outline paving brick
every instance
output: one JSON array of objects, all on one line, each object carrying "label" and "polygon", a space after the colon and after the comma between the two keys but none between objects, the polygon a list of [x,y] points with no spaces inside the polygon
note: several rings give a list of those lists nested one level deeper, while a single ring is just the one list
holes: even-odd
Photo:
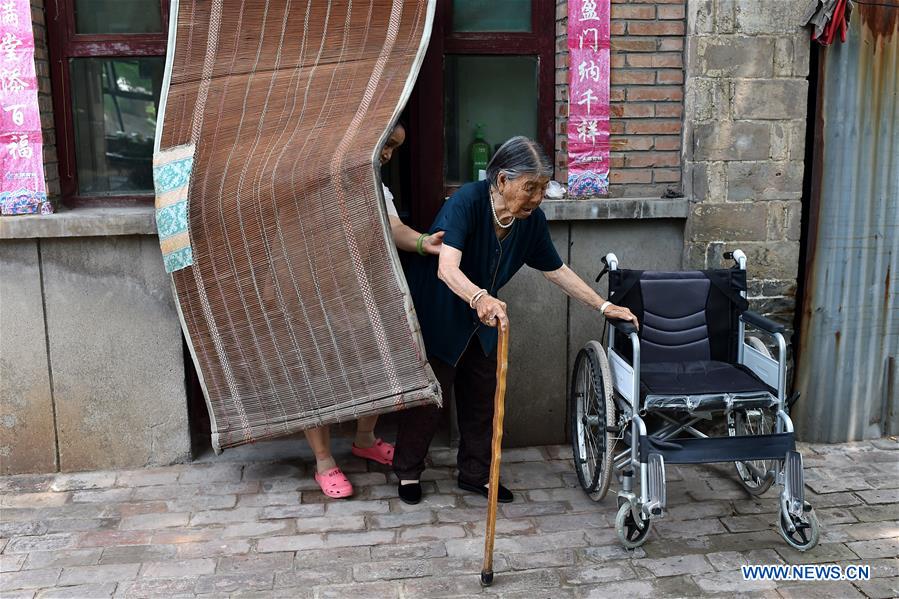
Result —
[{"label": "paving brick", "polygon": [[216,559],[206,558],[208,559],[193,559],[177,561],[150,562],[143,564],[140,570],[140,576],[147,578],[182,578],[214,573],[216,569]]},{"label": "paving brick", "polygon": [[117,486],[128,488],[161,485],[170,485],[177,481],[180,471],[172,468],[165,468],[161,469],[143,469],[118,472],[117,480],[116,482]]},{"label": "paving brick", "polygon": [[27,554],[27,559],[23,566],[23,569],[58,568],[70,566],[77,566],[96,565],[100,561],[101,555],[104,550],[100,548],[94,548],[90,549],[65,549],[53,551],[34,551]]},{"label": "paving brick", "polygon": [[185,470],[179,475],[178,482],[189,484],[193,483],[198,484],[203,484],[223,482],[235,483],[241,481],[243,466],[242,464],[230,464],[225,463],[213,465],[195,464],[190,468]]},{"label": "paving brick", "polygon": [[636,576],[634,570],[625,562],[616,562],[618,563],[596,564],[591,564],[582,566],[563,568],[560,570],[561,578],[567,584],[578,585],[593,584],[630,579]]},{"label": "paving brick", "polygon": [[899,489],[889,489],[885,490],[860,491],[857,495],[866,503],[871,504],[895,504],[899,503]]},{"label": "paving brick", "polygon": [[262,512],[260,508],[252,508],[244,507],[231,510],[220,510],[206,511],[195,513],[190,519],[190,526],[202,526],[220,524],[227,524],[239,522],[254,521],[260,519]]},{"label": "paving brick", "polygon": [[57,474],[50,485],[49,490],[56,492],[89,489],[98,489],[110,487],[115,484],[117,476],[116,472],[104,471],[98,472],[90,472],[66,474]]},{"label": "paving brick", "polygon": [[25,570],[14,572],[8,572],[0,576],[0,591],[6,592],[21,589],[34,589],[53,586],[59,578],[61,570],[57,568],[44,568],[46,569]]},{"label": "paving brick", "polygon": [[[552,533],[531,537],[515,537],[497,538],[495,542],[495,551],[506,554],[568,549],[588,545],[584,532],[572,531],[570,532]],[[475,538],[471,539],[454,539],[445,542],[448,556],[463,556],[482,551],[484,542],[483,538]]]},{"label": "paving brick", "polygon": [[324,504],[304,504],[300,505],[296,505],[274,506],[262,508],[259,518],[263,520],[291,518],[309,518],[323,516],[325,512],[325,508]]},{"label": "paving brick", "polygon": [[471,597],[481,592],[479,584],[476,576],[432,577],[406,580],[402,582],[403,597],[454,598]]},{"label": "paving brick", "polygon": [[[555,515],[564,514],[571,509],[568,503],[559,501],[547,501],[543,502],[531,502],[525,503],[519,502],[500,506],[500,510],[505,517],[512,518],[535,516]],[[484,511],[480,509],[481,518],[483,518]]]},{"label": "paving brick", "polygon": [[[448,494],[442,492],[438,494],[424,496],[419,504],[411,505],[405,503],[398,499],[394,499],[390,501],[391,511],[395,513],[404,513],[425,510],[441,510],[457,507],[458,496]],[[458,493],[454,480],[452,485]],[[438,481],[441,483],[450,481]]]},{"label": "paving brick", "polygon": [[426,560],[399,560],[401,561],[371,562],[357,565],[353,567],[353,576],[356,581],[365,582],[383,580],[391,580],[429,576],[432,574],[432,566],[430,561]]},{"label": "paving brick", "polygon": [[860,541],[848,543],[848,547],[861,558],[876,558],[899,557],[899,533],[894,529],[896,536],[889,538],[864,541]]},{"label": "paving brick", "polygon": [[308,518],[300,518],[295,521],[295,525],[297,532],[301,533],[318,532],[343,531],[358,531],[365,530],[365,518],[361,515],[353,516],[330,517]]},{"label": "paving brick", "polygon": [[325,584],[340,584],[352,582],[352,566],[349,564],[322,566],[314,568],[302,568],[292,571],[275,572],[274,586],[276,589],[287,588],[301,588],[310,589],[314,586]]},{"label": "paving brick", "polygon": [[112,597],[117,585],[115,582],[107,583],[90,584],[53,588],[40,591],[37,595],[37,599],[96,599],[108,597]]},{"label": "paving brick", "polygon": [[706,574],[693,577],[693,580],[703,592],[712,593],[720,593],[724,594],[760,592],[773,589],[777,586],[775,582],[767,580],[761,581],[751,581],[743,580],[742,576],[736,576],[731,572],[720,572],[722,573]]},{"label": "paving brick", "polygon": [[243,591],[255,591],[272,589],[275,574],[271,572],[253,572],[249,573],[215,575],[199,576],[194,591],[198,594],[208,593],[217,596],[222,596],[227,593]]},{"label": "paving brick", "polygon": [[98,531],[90,532],[80,533],[77,540],[77,545],[82,548],[101,547],[124,545],[144,545],[149,543],[152,536],[151,531]]},{"label": "paving brick", "polygon": [[0,522],[0,537],[7,538],[22,536],[34,536],[46,534],[49,530],[46,522],[42,521],[9,521],[5,522]]},{"label": "paving brick", "polygon": [[248,465],[244,468],[243,475],[243,480],[251,480],[260,481],[264,483],[273,479],[290,478],[299,478],[304,476],[304,469],[292,464],[276,463],[257,463]]},{"label": "paving brick", "polygon": [[507,557],[511,568],[518,570],[525,570],[541,568],[548,568],[566,566],[570,566],[576,563],[576,558],[573,550],[555,550],[528,554],[512,554]]},{"label": "paving brick", "polygon": [[[229,509],[237,505],[237,495],[223,494],[225,495],[193,495],[181,498],[177,498],[167,502],[167,510],[174,512],[196,512],[212,510]],[[256,497],[256,495],[250,495],[250,497]],[[297,504],[299,498],[297,493]],[[240,498],[248,497],[245,495]],[[248,504],[240,504],[243,506]]]},{"label": "paving brick", "polygon": [[639,566],[648,570],[655,576],[672,576],[688,574],[692,575],[701,574],[714,571],[712,565],[701,555],[686,555],[666,558],[654,559],[644,559],[639,562]]},{"label": "paving brick", "polygon": [[863,598],[866,596],[860,592],[849,582],[825,581],[819,581],[811,583],[782,585],[778,589],[778,593],[785,599],[806,599],[810,597],[817,599],[846,599]]},{"label": "paving brick", "polygon": [[322,566],[334,566],[346,564],[351,565],[355,563],[370,561],[372,552],[370,547],[345,547],[347,548],[315,550],[297,551],[294,560],[295,568],[300,570]]},{"label": "paving brick", "polygon": [[131,497],[133,493],[133,489],[127,488],[111,488],[108,489],[77,491],[72,494],[72,501],[75,503],[111,503],[128,501]]},{"label": "paving brick", "polygon": [[820,543],[812,550],[805,552],[799,552],[782,542],[776,546],[772,545],[776,552],[781,555],[786,563],[791,564],[809,564],[828,563],[843,560],[847,560],[856,559],[856,554],[845,545],[841,543]]},{"label": "paving brick", "polygon": [[465,529],[460,525],[435,525],[410,527],[399,531],[399,542],[415,542],[431,540],[439,540],[463,538],[466,536]]},{"label": "paving brick", "polygon": [[153,530],[161,528],[179,527],[186,526],[190,519],[190,513],[164,513],[160,514],[146,514],[127,517],[122,520],[120,526],[120,530]]},{"label": "paving brick", "polygon": [[[381,529],[394,528],[402,526],[415,526],[427,524],[431,524],[434,519],[434,514],[429,511],[414,512],[395,514],[382,514],[372,515],[367,517],[371,525],[371,529]],[[454,510],[446,512],[449,514],[455,514],[458,512],[463,512],[466,510]],[[452,522],[464,521],[466,522],[470,520],[452,520]],[[437,517],[441,516],[441,512],[438,512]]]},{"label": "paving brick", "polygon": [[218,561],[217,574],[232,574],[250,572],[267,572],[293,569],[294,555],[289,551],[279,553],[257,554],[223,557]]},{"label": "paving brick", "polygon": [[333,545],[326,545],[321,534],[304,534],[302,535],[295,535],[268,537],[261,539],[257,542],[257,550],[261,553],[272,552],[299,551],[322,548]]},{"label": "paving brick", "polygon": [[71,567],[64,568],[59,579],[59,585],[91,584],[101,582],[119,582],[136,578],[140,568],[140,564],[110,564],[106,565]]},{"label": "paving brick", "polygon": [[10,555],[0,555],[0,573],[12,572],[21,570],[24,563],[27,557],[27,554],[14,554]]},{"label": "paving brick", "polygon": [[109,530],[117,528],[120,523],[119,518],[103,518],[95,519],[73,518],[59,518],[45,521],[47,532],[51,533],[70,532],[97,530]]},{"label": "paving brick", "polygon": [[445,544],[442,542],[425,542],[421,543],[386,545],[375,545],[370,548],[371,558],[377,560],[386,560],[404,558],[410,559],[425,558],[436,558],[448,556]]},{"label": "paving brick", "polygon": [[21,508],[34,509],[48,507],[60,506],[67,503],[71,495],[70,493],[58,492],[41,492],[37,493],[26,493],[11,495],[0,495],[0,507],[5,508]]},{"label": "paving brick", "polygon": [[331,533],[327,534],[326,547],[332,548],[352,546],[377,545],[391,543],[395,540],[395,533],[392,531],[368,531],[370,532],[348,533]]},{"label": "paving brick", "polygon": [[71,534],[58,533],[60,534],[48,534],[40,536],[25,536],[12,538],[3,551],[8,554],[17,553],[28,553],[34,551],[51,551],[70,548],[76,543],[76,537]]},{"label": "paving brick", "polygon": [[178,557],[184,559],[190,559],[223,556],[230,556],[240,554],[247,554],[250,550],[250,544],[248,540],[244,539],[229,539],[225,540],[221,540],[193,543],[181,543],[176,545]]},{"label": "paving brick", "polygon": [[245,523],[228,525],[222,532],[221,536],[225,538],[233,537],[246,538],[258,538],[267,536],[282,535],[289,535],[296,532],[297,528],[292,520]]},{"label": "paving brick", "polygon": [[125,582],[118,585],[115,597],[142,598],[166,598],[180,596],[192,596],[198,579],[184,578],[176,579],[141,579],[131,582]]},{"label": "paving brick", "polygon": [[167,560],[174,557],[177,553],[177,545],[170,545],[159,544],[155,545],[137,545],[113,547],[108,547],[102,550],[102,555],[99,559],[100,565],[128,563],[133,563],[154,562]]},{"label": "paving brick", "polygon": [[296,492],[284,492],[280,493],[266,493],[250,494],[240,495],[238,503],[238,507],[264,507],[276,505],[296,505],[300,503],[300,493]]},{"label": "paving brick", "polygon": [[393,582],[372,582],[370,583],[357,583],[349,585],[327,585],[315,586],[313,589],[315,599],[344,599],[351,596],[355,599],[388,599],[400,597],[400,588],[399,583]]},{"label": "paving brick", "polygon": [[390,509],[390,503],[385,500],[369,500],[367,501],[360,501],[332,502],[327,504],[325,511],[327,517],[341,517],[345,516],[372,513],[387,513]]},{"label": "paving brick", "polygon": [[891,599],[899,596],[899,577],[892,577],[890,578],[877,578],[866,581],[859,581],[854,583],[857,588],[867,597],[874,599]]}]

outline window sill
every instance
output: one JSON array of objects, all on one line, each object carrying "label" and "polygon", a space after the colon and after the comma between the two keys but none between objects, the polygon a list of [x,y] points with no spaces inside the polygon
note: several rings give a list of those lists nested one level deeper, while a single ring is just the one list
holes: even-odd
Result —
[{"label": "window sill", "polygon": [[137,235],[156,235],[156,226],[153,206],[134,206],[132,207],[79,207],[74,209],[60,208],[58,212],[51,215],[21,215],[0,217],[0,239],[13,239]]},{"label": "window sill", "polygon": [[577,200],[553,200],[547,199],[540,205],[549,221],[607,220],[622,219],[687,219],[690,201],[686,198],[665,199],[641,198],[597,198]]}]

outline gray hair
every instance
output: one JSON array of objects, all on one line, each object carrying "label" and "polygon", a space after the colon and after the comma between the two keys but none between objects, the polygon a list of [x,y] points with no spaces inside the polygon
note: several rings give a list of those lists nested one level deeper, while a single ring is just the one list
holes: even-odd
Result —
[{"label": "gray hair", "polygon": [[553,173],[553,164],[539,144],[524,136],[517,136],[509,139],[498,149],[489,162],[486,169],[486,176],[491,187],[496,187],[499,174],[504,172],[509,180],[514,180],[525,175],[551,178]]}]

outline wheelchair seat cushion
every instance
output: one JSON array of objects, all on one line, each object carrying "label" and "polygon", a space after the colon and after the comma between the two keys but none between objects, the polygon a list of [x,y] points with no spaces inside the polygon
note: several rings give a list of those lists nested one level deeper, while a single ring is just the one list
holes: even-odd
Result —
[{"label": "wheelchair seat cushion", "polygon": [[641,393],[644,408],[648,410],[661,409],[695,412],[717,411],[728,409],[736,403],[745,407],[768,407],[776,403],[776,391],[760,380],[747,367],[716,361],[705,361],[645,363],[641,367]]}]

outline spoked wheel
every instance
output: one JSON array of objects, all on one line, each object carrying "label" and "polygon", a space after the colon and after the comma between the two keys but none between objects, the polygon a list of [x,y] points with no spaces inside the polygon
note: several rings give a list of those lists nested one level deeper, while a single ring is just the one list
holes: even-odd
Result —
[{"label": "spoked wheel", "polygon": [[641,546],[646,542],[651,526],[651,520],[647,518],[645,519],[641,516],[639,522],[634,519],[630,503],[627,502],[620,506],[616,518],[616,531],[619,539],[626,549],[634,549]]},{"label": "spoked wheel", "polygon": [[[790,546],[800,551],[806,551],[817,545],[820,533],[820,526],[814,511],[805,512],[800,518],[781,511],[779,521],[779,526],[780,534]],[[788,521],[792,522],[795,531],[790,532],[788,525]]]},{"label": "spoked wheel", "polygon": [[612,396],[613,391],[610,371],[605,353],[601,345],[595,341],[590,341],[578,352],[572,378],[569,411],[570,429],[575,467],[581,487],[596,501],[601,500],[607,492],[611,476],[613,447],[616,438],[611,429],[615,424],[615,411]]},{"label": "spoked wheel", "polygon": [[[729,436],[750,436],[771,434],[775,432],[776,417],[773,412],[769,410],[752,408],[754,409],[734,410],[727,415]],[[769,489],[775,480],[775,472],[778,467],[778,460],[751,460],[734,462],[739,479],[744,488],[750,495],[757,496],[761,495]],[[765,345],[757,337],[746,337],[747,343],[757,350],[770,357],[770,353]]]}]

